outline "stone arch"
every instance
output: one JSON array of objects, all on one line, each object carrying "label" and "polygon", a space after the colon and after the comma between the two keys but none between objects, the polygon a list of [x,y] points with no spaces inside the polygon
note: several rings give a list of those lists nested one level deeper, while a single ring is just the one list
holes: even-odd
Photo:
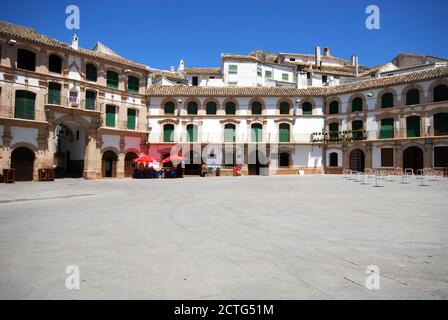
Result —
[{"label": "stone arch", "polygon": [[[439,85],[446,85],[448,88],[448,80],[446,79],[438,79],[431,83],[428,89],[428,102],[433,102],[434,100],[434,88],[438,86]],[[446,103],[448,100],[444,101]]]},{"label": "stone arch", "polygon": [[101,156],[102,164],[101,168],[102,172],[102,177],[116,177],[117,173],[117,164],[119,157],[120,153],[118,151],[115,147],[108,147],[104,149],[103,148]]},{"label": "stone arch", "polygon": [[[338,104],[338,111],[334,114],[338,114],[342,113],[342,103],[341,99],[337,96],[331,96],[327,99],[326,108],[326,114],[329,115],[330,115],[330,107],[332,103],[336,101]],[[332,113],[331,115],[333,115]]]},{"label": "stone arch", "polygon": [[421,85],[417,83],[411,83],[402,88],[401,93],[401,103],[402,105],[406,105],[406,100],[407,94],[410,90],[417,89],[419,92],[419,104],[420,104],[426,101],[425,92],[425,91]]},{"label": "stone arch", "polygon": [[26,143],[18,143],[13,146],[11,154],[11,160],[10,167],[15,170],[16,181],[33,181],[35,174],[37,171],[36,151],[30,148],[31,145]]},{"label": "stone arch", "polygon": [[[286,102],[287,103],[289,104],[289,114],[290,116],[293,112],[294,108],[294,104],[290,98],[286,97],[282,97],[278,99],[277,104],[277,113],[280,114],[280,108],[281,104]],[[286,113],[285,115],[287,115]]]},{"label": "stone arch", "polygon": [[380,110],[389,109],[389,108],[382,108],[382,103],[381,105],[383,95],[387,93],[392,93],[393,99],[393,105],[391,108],[394,108],[400,105],[399,96],[395,89],[394,89],[390,87],[382,89],[378,92],[376,102],[376,110]]},{"label": "stone arch", "polygon": [[197,110],[197,114],[199,114],[199,112],[203,110],[203,106],[200,101],[200,100],[195,97],[189,97],[184,101],[183,105],[184,111],[185,109],[185,114],[188,114],[188,105],[193,102],[196,103]]},{"label": "stone arch", "polygon": [[315,115],[316,113],[316,106],[314,100],[310,98],[306,98],[302,100],[300,104],[301,108],[300,108],[302,111],[302,116],[303,114],[303,110],[304,104],[309,103],[311,104],[311,115]]},{"label": "stone arch", "polygon": [[228,114],[226,112],[226,107],[227,103],[231,102],[235,104],[235,116],[240,110],[240,106],[238,100],[233,97],[227,97],[222,103],[222,109],[224,112],[224,114]]},{"label": "stone arch", "polygon": [[261,104],[261,114],[254,114],[257,116],[261,116],[265,114],[266,112],[266,106],[264,100],[258,97],[255,97],[251,99],[248,104],[248,108],[250,111],[251,116],[252,114],[252,104],[255,102],[257,102]]},{"label": "stone arch", "polygon": [[354,112],[353,109],[353,102],[356,98],[360,98],[362,101],[362,108],[361,112],[366,111],[367,109],[366,99],[365,95],[359,92],[353,94],[349,97],[347,109],[347,113]]}]

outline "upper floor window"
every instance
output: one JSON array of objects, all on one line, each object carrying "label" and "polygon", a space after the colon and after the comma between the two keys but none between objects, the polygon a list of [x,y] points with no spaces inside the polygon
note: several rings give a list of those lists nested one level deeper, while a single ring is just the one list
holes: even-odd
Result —
[{"label": "upper floor window", "polygon": [[287,102],[281,102],[280,105],[280,114],[289,114],[290,112],[290,104]]},{"label": "upper floor window", "polygon": [[116,122],[117,112],[116,107],[112,105],[106,105],[106,126],[109,127],[114,127],[116,126]]},{"label": "upper floor window", "polygon": [[96,66],[90,63],[89,62],[86,66],[86,79],[89,81],[96,82],[97,80],[97,70]]},{"label": "upper floor window", "polygon": [[390,93],[386,93],[381,96],[381,108],[389,108],[394,106],[393,95],[393,94],[389,92]]},{"label": "upper floor window", "polygon": [[260,102],[258,101],[253,101],[251,105],[251,111],[252,115],[261,115],[262,113],[262,106]]},{"label": "upper floor window", "polygon": [[35,63],[36,58],[36,54],[34,52],[24,49],[18,49],[17,52],[17,68],[31,71],[35,71],[36,65],[36,61]]},{"label": "upper floor window", "polygon": [[233,102],[230,101],[225,104],[225,111],[226,115],[235,115],[236,111],[236,106],[234,102]]},{"label": "upper floor window", "polygon": [[233,81],[229,81],[228,83],[230,87],[236,87],[237,86],[237,82]]},{"label": "upper floor window", "polygon": [[419,90],[417,89],[410,89],[406,94],[406,105],[416,105],[420,103],[420,97]]},{"label": "upper floor window", "polygon": [[137,126],[137,111],[138,110],[129,108],[127,111],[127,129],[132,130],[136,130]]},{"label": "upper floor window", "polygon": [[265,78],[272,78],[272,71],[270,70],[265,70]]},{"label": "upper floor window", "polygon": [[358,112],[362,111],[363,107],[363,102],[362,98],[358,97],[357,97],[353,99],[352,104],[352,112]]},{"label": "upper floor window", "polygon": [[196,102],[194,101],[190,101],[187,106],[187,114],[190,115],[197,115],[198,110],[198,106]]},{"label": "upper floor window", "polygon": [[59,74],[62,73],[62,60],[58,55],[52,54],[49,57],[49,70],[50,72],[59,73]]},{"label": "upper floor window", "polygon": [[209,115],[216,115],[217,111],[217,106],[215,102],[213,101],[208,101],[206,105],[206,114]]},{"label": "upper floor window", "polygon": [[128,76],[128,91],[131,92],[136,92],[136,94],[139,90],[139,79],[136,77],[132,76]]},{"label": "upper floor window", "polygon": [[165,124],[163,127],[163,142],[174,142],[174,124]]},{"label": "upper floor window", "polygon": [[302,111],[303,115],[312,115],[312,104],[309,102],[304,102],[302,106]]},{"label": "upper floor window", "polygon": [[61,103],[61,84],[52,82],[48,84],[48,103],[51,104],[60,105]]},{"label": "upper floor window", "polygon": [[117,73],[113,71],[107,71],[107,87],[115,89],[117,89],[119,84],[119,77],[118,73]]},{"label": "upper floor window", "polygon": [[261,77],[262,75],[262,68],[261,67],[257,67],[257,76]]},{"label": "upper floor window", "polygon": [[287,81],[289,81],[289,74],[287,73],[282,73],[282,80]]},{"label": "upper floor window", "polygon": [[36,94],[32,92],[21,90],[15,91],[15,110],[14,117],[17,118],[33,120],[35,119],[35,104]]},{"label": "upper floor window", "polygon": [[94,91],[86,90],[85,97],[86,98],[85,103],[85,108],[88,110],[95,110],[96,106],[96,92]]},{"label": "upper floor window", "polygon": [[187,126],[187,141],[190,142],[197,142],[198,140],[198,128],[196,125],[190,124],[188,125]]},{"label": "upper floor window", "polygon": [[175,110],[175,106],[173,102],[171,101],[169,101],[164,104],[164,114],[169,115],[173,115]]},{"label": "upper floor window", "polygon": [[193,76],[192,79],[192,86],[198,86],[199,82],[199,80],[198,76]]},{"label": "upper floor window", "polygon": [[444,101],[448,100],[448,86],[447,86],[443,84],[436,86],[433,91],[433,98],[434,102],[437,102]]},{"label": "upper floor window", "polygon": [[233,124],[226,124],[224,128],[224,142],[235,142],[235,134],[236,126]]},{"label": "upper floor window", "polygon": [[327,83],[328,79],[327,75],[322,75],[322,82],[323,84]]},{"label": "upper floor window", "polygon": [[279,126],[279,142],[290,142],[290,125],[287,123],[281,123]]},{"label": "upper floor window", "polygon": [[329,110],[329,114],[338,114],[339,112],[339,105],[338,101],[333,101],[330,103]]},{"label": "upper floor window", "polygon": [[229,65],[228,68],[228,73],[231,74],[237,74],[237,65]]}]

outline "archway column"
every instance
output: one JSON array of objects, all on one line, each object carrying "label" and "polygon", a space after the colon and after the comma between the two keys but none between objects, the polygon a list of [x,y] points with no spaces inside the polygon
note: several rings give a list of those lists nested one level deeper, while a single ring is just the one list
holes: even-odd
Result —
[{"label": "archway column", "polygon": [[371,143],[368,143],[366,147],[365,162],[365,169],[371,169],[372,167],[372,151],[373,147],[372,147]]},{"label": "archway column", "polygon": [[434,148],[433,142],[425,144],[425,145],[423,149],[423,167],[426,168],[432,168],[433,166],[433,146]]},{"label": "archway column", "polygon": [[116,177],[119,178],[124,178],[125,176],[125,155],[124,153],[120,153],[118,156],[117,162],[116,165]]},{"label": "archway column", "polygon": [[86,179],[96,179],[101,177],[101,149],[102,141],[100,136],[96,134],[96,129],[91,129],[88,137],[86,137],[86,145],[84,165],[84,170],[83,177]]}]

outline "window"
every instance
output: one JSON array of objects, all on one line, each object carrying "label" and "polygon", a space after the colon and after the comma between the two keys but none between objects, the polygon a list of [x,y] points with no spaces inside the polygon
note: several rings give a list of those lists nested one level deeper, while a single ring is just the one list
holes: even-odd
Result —
[{"label": "window", "polygon": [[139,91],[139,79],[136,77],[132,76],[128,76],[128,91],[131,92],[138,93]]},{"label": "window", "polygon": [[289,103],[284,101],[285,102],[281,102],[279,107],[280,109],[280,114],[289,114],[290,112],[290,105]]},{"label": "window", "polygon": [[187,114],[190,115],[197,115],[198,110],[198,106],[196,102],[194,101],[190,101],[187,105]]},{"label": "window", "polygon": [[175,106],[174,102],[170,101],[169,101],[164,104],[164,114],[167,115],[173,115],[175,110]]},{"label": "window", "polygon": [[251,105],[251,111],[252,115],[261,115],[262,113],[262,104],[258,101],[253,101]]},{"label": "window", "polygon": [[31,71],[35,71],[35,70],[36,64],[35,66],[36,55],[34,52],[24,49],[18,49],[17,52],[17,68]]},{"label": "window", "polygon": [[380,137],[379,135],[380,140],[381,139],[387,139],[394,138],[394,119],[392,118],[381,119]]},{"label": "window", "polygon": [[235,142],[235,129],[236,129],[234,124],[226,124],[224,128],[224,142]]},{"label": "window", "polygon": [[262,125],[258,123],[255,123],[251,125],[251,141],[254,142],[262,142]]},{"label": "window", "polygon": [[174,142],[174,125],[172,124],[165,124],[163,127],[163,142]]},{"label": "window", "polygon": [[199,80],[198,81],[198,76],[193,76],[192,79],[192,86],[198,86]]},{"label": "window", "polygon": [[229,81],[228,83],[230,87],[236,87],[237,86],[237,82],[235,81]]},{"label": "window", "polygon": [[107,87],[115,89],[119,88],[118,87],[119,81],[119,77],[118,73],[117,73],[113,71],[107,71]]},{"label": "window", "polygon": [[95,66],[95,65],[88,63],[86,66],[86,79],[89,81],[96,82],[97,80],[97,69]]},{"label": "window", "polygon": [[352,112],[358,112],[362,111],[363,107],[363,102],[362,98],[358,97],[357,97],[353,99],[352,104]]},{"label": "window", "polygon": [[394,167],[394,149],[392,148],[381,148],[381,167]]},{"label": "window", "polygon": [[410,116],[406,118],[406,125],[407,137],[419,137],[420,135],[420,117],[418,116]]},{"label": "window", "polygon": [[339,123],[336,122],[334,123],[329,124],[329,133],[330,141],[338,141],[339,139]]},{"label": "window", "polygon": [[48,86],[48,104],[52,104],[59,105],[61,104],[61,85],[62,84],[50,82]]},{"label": "window", "polygon": [[332,167],[338,167],[338,153],[334,152],[333,152],[329,154],[329,166]]},{"label": "window", "polygon": [[295,62],[296,59],[294,58],[290,58],[289,61],[294,62]]},{"label": "window", "polygon": [[354,120],[356,121],[352,121],[352,136],[353,140],[362,140],[363,138],[363,122],[360,120]]},{"label": "window", "polygon": [[391,93],[386,93],[382,95],[381,100],[381,108],[388,108],[393,107],[393,94]]},{"label": "window", "polygon": [[187,125],[187,141],[190,142],[197,142],[198,138],[197,126],[192,124],[188,124],[190,125]]},{"label": "window", "polygon": [[289,79],[289,74],[285,73],[282,73],[282,80],[284,81],[288,81]]},{"label": "window", "polygon": [[420,97],[419,90],[417,89],[410,89],[406,94],[406,105],[415,105],[420,103]]},{"label": "window", "polygon": [[448,135],[448,113],[438,113],[434,115],[434,135],[438,136],[441,135]]},{"label": "window", "polygon": [[62,60],[58,55],[52,54],[49,57],[49,70],[50,72],[59,73],[59,74],[62,73]]},{"label": "window", "polygon": [[237,65],[229,65],[228,68],[228,73],[231,74],[237,74]]},{"label": "window", "polygon": [[270,70],[265,70],[265,78],[272,78],[272,71]]},{"label": "window", "polygon": [[438,147],[434,147],[434,167],[448,167],[448,146],[440,146]]},{"label": "window", "polygon": [[329,114],[338,114],[339,112],[339,106],[338,101],[332,101],[329,106]]},{"label": "window", "polygon": [[96,106],[96,92],[92,91],[86,91],[86,103],[85,108],[88,110],[95,110]]},{"label": "window", "polygon": [[279,126],[279,142],[290,142],[290,125],[287,123],[281,123]]},{"label": "window", "polygon": [[279,154],[279,166],[282,167],[289,167],[290,165],[290,154],[286,152],[283,152]]},{"label": "window", "polygon": [[433,91],[433,98],[434,102],[437,102],[444,101],[448,100],[448,86],[442,84],[437,86],[436,86]]},{"label": "window", "polygon": [[32,92],[22,90],[18,90],[15,94],[15,113],[13,117],[23,119],[34,120],[35,116],[35,102],[36,94]]},{"label": "window", "polygon": [[106,126],[109,127],[115,127],[116,125],[116,107],[112,105],[106,105]]},{"label": "window", "polygon": [[233,102],[230,101],[225,104],[225,111],[226,115],[235,115],[236,111],[236,106],[234,102]]},{"label": "window", "polygon": [[328,79],[327,75],[322,75],[322,82],[323,84],[327,83]]},{"label": "window", "polygon": [[262,75],[262,68],[261,67],[257,67],[257,76],[261,77]]},{"label": "window", "polygon": [[136,130],[137,111],[136,109],[135,109],[128,109],[127,112],[127,129],[132,130]]},{"label": "window", "polygon": [[312,106],[310,102],[304,102],[302,106],[302,111],[303,115],[312,115]]},{"label": "window", "polygon": [[217,111],[217,104],[213,101],[208,101],[206,105],[206,114],[209,115],[216,115]]}]

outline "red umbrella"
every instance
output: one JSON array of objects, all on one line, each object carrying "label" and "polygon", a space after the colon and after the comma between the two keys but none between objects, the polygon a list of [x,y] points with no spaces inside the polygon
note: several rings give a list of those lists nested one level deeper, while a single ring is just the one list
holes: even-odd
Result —
[{"label": "red umbrella", "polygon": [[140,154],[139,157],[132,160],[133,162],[142,163],[148,163],[158,160],[148,155],[142,154]]},{"label": "red umbrella", "polygon": [[162,163],[172,162],[176,161],[180,161],[185,160],[185,158],[181,156],[177,155],[173,155],[175,156],[168,157],[163,160],[162,159]]}]

